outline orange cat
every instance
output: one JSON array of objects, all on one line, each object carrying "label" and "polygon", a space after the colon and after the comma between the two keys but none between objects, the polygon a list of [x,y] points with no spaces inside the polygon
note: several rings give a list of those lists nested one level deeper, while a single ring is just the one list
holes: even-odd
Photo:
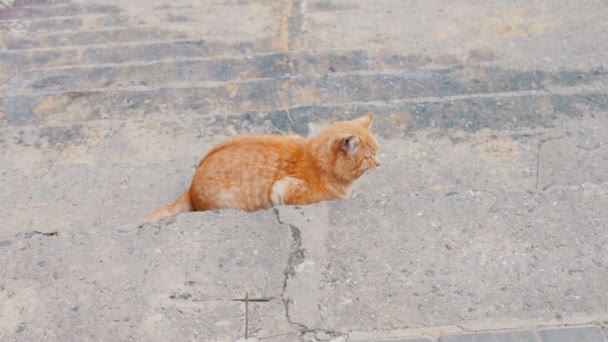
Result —
[{"label": "orange cat", "polygon": [[150,222],[195,210],[200,211],[225,208],[235,208],[250,211],[265,209],[278,205],[303,205],[328,200],[340,199],[348,195],[352,183],[366,172],[371,171],[381,164],[377,156],[378,144],[369,130],[374,117],[373,113],[353,120],[334,123],[310,139],[297,136],[261,135],[242,136],[231,138],[216,146],[202,159],[196,171],[190,188],[186,191],[173,203],[163,207],[145,217],[144,222]]}]

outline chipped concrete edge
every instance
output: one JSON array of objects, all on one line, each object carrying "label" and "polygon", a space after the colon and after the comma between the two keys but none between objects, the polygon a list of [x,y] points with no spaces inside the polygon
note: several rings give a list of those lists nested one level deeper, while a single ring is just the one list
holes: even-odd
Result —
[{"label": "chipped concrete edge", "polygon": [[583,316],[557,319],[547,320],[505,320],[471,321],[455,325],[431,327],[408,328],[389,330],[384,330],[361,332],[350,332],[348,335],[348,341],[366,341],[382,339],[385,340],[416,337],[435,337],[450,334],[461,334],[483,332],[508,331],[513,330],[537,330],[547,328],[553,328],[579,326],[583,327],[592,325],[602,327],[605,334],[608,323],[608,315],[596,315],[594,316]]}]

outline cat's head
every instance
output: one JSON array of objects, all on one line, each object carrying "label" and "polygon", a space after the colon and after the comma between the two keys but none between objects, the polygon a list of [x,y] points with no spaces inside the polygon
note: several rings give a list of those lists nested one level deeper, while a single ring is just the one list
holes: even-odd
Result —
[{"label": "cat's head", "polygon": [[345,181],[350,182],[355,180],[365,173],[373,171],[380,165],[380,161],[378,157],[379,147],[377,142],[370,130],[374,118],[374,114],[370,114],[348,121],[336,122],[325,129],[317,136],[326,140],[330,148],[329,155],[327,156],[326,165],[331,165],[334,175]]}]

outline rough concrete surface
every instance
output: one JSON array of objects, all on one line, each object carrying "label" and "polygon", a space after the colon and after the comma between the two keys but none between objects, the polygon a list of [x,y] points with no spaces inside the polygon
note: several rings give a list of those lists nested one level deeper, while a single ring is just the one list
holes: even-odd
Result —
[{"label": "rough concrete surface", "polygon": [[[173,1],[15,0],[0,3],[0,217],[0,341],[167,340],[358,341],[604,341],[608,325],[608,73],[608,3],[604,0],[476,1],[251,0]],[[380,141],[382,167],[358,181],[349,199],[303,207],[284,207],[257,213],[230,211],[186,214],[165,222],[138,227],[137,219],[173,199],[187,187],[197,162],[212,145],[226,137],[244,133],[310,133],[314,127],[370,112],[378,114],[373,127]]]}]

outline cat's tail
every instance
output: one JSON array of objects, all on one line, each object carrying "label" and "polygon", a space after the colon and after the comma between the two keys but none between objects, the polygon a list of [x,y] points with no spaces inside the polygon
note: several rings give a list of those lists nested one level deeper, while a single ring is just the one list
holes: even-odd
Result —
[{"label": "cat's tail", "polygon": [[160,208],[146,216],[141,220],[142,223],[153,222],[158,220],[167,218],[172,217],[181,213],[192,211],[193,207],[190,198],[189,190],[187,190],[174,202]]}]

